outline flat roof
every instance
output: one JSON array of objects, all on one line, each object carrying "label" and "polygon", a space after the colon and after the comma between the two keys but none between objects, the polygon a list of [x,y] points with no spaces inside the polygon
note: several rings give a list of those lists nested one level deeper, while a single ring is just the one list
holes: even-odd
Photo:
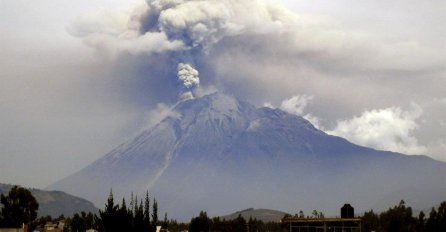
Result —
[{"label": "flat roof", "polygon": [[286,217],[288,218],[284,218],[280,221],[283,223],[296,222],[338,222],[359,222],[363,219],[359,218],[308,218],[290,217]]}]

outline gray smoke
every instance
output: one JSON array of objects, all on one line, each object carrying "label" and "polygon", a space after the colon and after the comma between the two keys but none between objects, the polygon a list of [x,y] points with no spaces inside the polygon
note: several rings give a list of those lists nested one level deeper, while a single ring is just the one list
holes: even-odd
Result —
[{"label": "gray smoke", "polygon": [[192,89],[198,87],[200,82],[199,76],[199,72],[195,69],[189,64],[181,63],[179,63],[177,67],[178,73],[177,75],[179,80],[183,83],[183,86],[187,89]]},{"label": "gray smoke", "polygon": [[177,67],[177,75],[178,79],[182,84],[183,90],[180,97],[182,99],[189,99],[194,98],[193,92],[198,86],[199,88],[200,81],[199,76],[199,72],[195,69],[189,64],[181,63],[179,63]]},{"label": "gray smoke", "polygon": [[[443,111],[433,99],[444,98],[444,91],[438,82],[445,73],[444,56],[442,49],[433,49],[428,45],[406,37],[392,38],[367,32],[347,30],[338,24],[333,18],[310,14],[298,14],[289,10],[277,1],[257,0],[146,0],[142,5],[130,11],[109,13],[104,11],[82,17],[68,29],[71,34],[82,38],[86,44],[113,58],[125,57],[122,61],[129,62],[127,57],[137,57],[138,66],[147,67],[136,76],[143,79],[145,99],[168,104],[180,99],[188,99],[198,96],[200,91],[212,85],[223,91],[227,90],[257,104],[267,101],[277,106],[285,98],[299,93],[316,97],[313,116],[323,115],[324,128],[334,127],[337,119],[346,118],[357,115],[366,109],[385,109],[390,106],[402,107],[412,101],[425,103],[420,106],[431,108],[433,119],[419,128],[423,131],[424,143],[430,143],[432,139],[440,136],[438,156],[444,156],[444,129],[437,126],[444,123]],[[206,78],[198,79],[198,75],[191,75],[191,70],[184,67],[185,74],[178,75],[179,62],[194,64]],[[178,88],[178,78],[182,88]],[[428,116],[426,112],[420,120]]]}]

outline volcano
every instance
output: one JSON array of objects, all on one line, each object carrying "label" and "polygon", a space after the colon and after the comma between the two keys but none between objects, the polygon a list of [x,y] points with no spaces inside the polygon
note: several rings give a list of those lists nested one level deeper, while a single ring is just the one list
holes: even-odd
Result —
[{"label": "volcano", "polygon": [[231,95],[216,93],[180,102],[172,108],[172,114],[151,128],[143,131],[140,135],[117,148],[78,172],[55,183],[47,188],[61,190],[88,199],[100,206],[104,204],[111,188],[116,198],[129,197],[131,192],[142,196],[146,191],[159,202],[160,212],[167,212],[170,217],[186,221],[205,209],[210,215],[223,215],[244,208],[267,208],[296,213],[300,210],[309,213],[314,209],[333,216],[338,215],[339,207],[346,202],[350,203],[360,212],[373,208],[379,210],[397,203],[402,199],[415,208],[426,209],[446,199],[446,164],[424,156],[411,156],[359,146],[339,137],[329,135],[313,126],[310,122],[301,117],[287,113],[279,109],[258,108]]}]

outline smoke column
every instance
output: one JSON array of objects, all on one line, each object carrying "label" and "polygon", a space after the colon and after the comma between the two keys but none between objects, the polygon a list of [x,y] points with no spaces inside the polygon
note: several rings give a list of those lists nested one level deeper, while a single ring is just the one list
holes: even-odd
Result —
[{"label": "smoke column", "polygon": [[194,98],[193,91],[195,88],[199,87],[200,81],[199,76],[199,72],[195,69],[189,64],[181,63],[179,63],[177,67],[177,75],[178,79],[182,84],[182,90],[180,95],[180,99],[184,100],[186,99],[190,99]]}]

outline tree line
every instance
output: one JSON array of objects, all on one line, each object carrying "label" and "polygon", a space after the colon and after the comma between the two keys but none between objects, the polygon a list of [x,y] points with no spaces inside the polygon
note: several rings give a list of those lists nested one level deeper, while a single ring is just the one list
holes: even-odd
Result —
[{"label": "tree line", "polygon": [[120,205],[114,203],[114,199],[111,191],[104,209],[99,211],[98,215],[95,215],[94,220],[94,227],[100,232],[112,232],[127,231],[131,232],[144,231],[155,232],[159,222],[158,217],[158,204],[155,198],[153,201],[152,208],[152,213],[150,210],[150,199],[147,191],[143,204],[142,198],[138,203],[138,196],[131,196],[129,205],[128,207],[124,198],[123,198]]},{"label": "tree line", "polygon": [[[38,203],[29,190],[15,185],[7,195],[0,194],[0,228],[5,227],[19,228],[24,223],[29,225],[31,230],[42,228],[49,222],[65,221],[64,231],[82,232],[88,229],[95,229],[101,232],[113,232],[124,231],[135,232],[144,231],[155,232],[157,226],[161,226],[162,231],[218,232],[285,231],[280,222],[271,222],[267,223],[251,218],[247,220],[240,215],[234,219],[228,220],[218,217],[210,218],[205,211],[201,211],[197,217],[193,217],[190,222],[184,223],[168,219],[166,213],[163,220],[158,219],[158,204],[155,198],[151,201],[147,191],[144,199],[131,195],[128,205],[124,197],[120,204],[116,204],[111,190],[104,208],[96,214],[83,212],[78,213],[66,218],[62,215],[55,219],[48,216],[37,219]],[[422,210],[418,215],[414,215],[412,208],[407,206],[402,199],[400,203],[378,214],[371,210],[364,213],[362,217],[362,231],[367,232],[373,231],[380,232],[446,232],[446,201],[442,202],[437,208],[433,207],[427,216]],[[314,210],[311,217],[324,218],[324,214]],[[297,216],[304,218],[304,214],[301,210]]]},{"label": "tree line", "polygon": [[209,231],[218,232],[244,232],[271,231],[282,231],[281,223],[277,222],[268,222],[266,223],[256,219],[250,218],[248,220],[244,219],[240,213],[237,218],[231,220],[221,219],[220,217],[208,218],[206,211],[201,211],[199,216],[192,218],[190,222],[188,227],[188,231],[193,232],[211,232]]},{"label": "tree line", "polygon": [[413,215],[413,212],[411,207],[406,206],[404,200],[401,200],[399,204],[379,214],[376,213],[372,210],[365,212],[362,218],[363,231],[368,232],[372,231],[381,232],[446,232],[446,201],[442,202],[437,209],[433,207],[430,212],[428,218],[423,211],[419,212],[418,216]]}]

